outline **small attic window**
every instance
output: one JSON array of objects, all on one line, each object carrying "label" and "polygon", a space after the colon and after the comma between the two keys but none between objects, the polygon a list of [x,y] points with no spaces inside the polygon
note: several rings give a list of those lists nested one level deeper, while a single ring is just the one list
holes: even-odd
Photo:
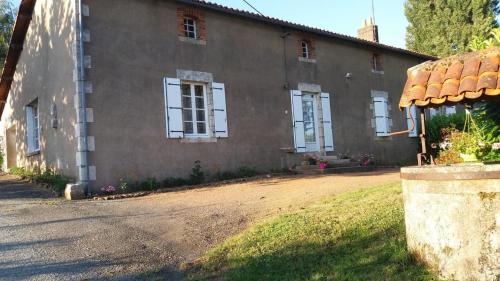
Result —
[{"label": "small attic window", "polygon": [[197,39],[197,26],[196,21],[194,18],[190,17],[184,17],[184,29],[185,37],[190,38]]},{"label": "small attic window", "polygon": [[383,59],[382,55],[375,53],[373,53],[371,58],[372,70],[375,72],[382,72],[384,71],[383,64]]},{"label": "small attic window", "polygon": [[302,57],[308,59],[310,58],[310,52],[309,54],[310,49],[309,42],[305,40],[303,40],[301,41],[302,53]]}]

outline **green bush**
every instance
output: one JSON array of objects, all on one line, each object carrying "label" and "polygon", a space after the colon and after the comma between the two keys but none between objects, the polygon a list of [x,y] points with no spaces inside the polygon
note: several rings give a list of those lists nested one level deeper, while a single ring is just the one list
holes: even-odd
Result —
[{"label": "green bush", "polygon": [[50,185],[53,190],[55,191],[61,196],[67,184],[71,182],[71,178],[63,175],[58,174],[55,172],[49,169],[43,172],[36,170],[29,170],[24,168],[18,167],[14,167],[10,169],[10,173],[17,176],[21,177],[23,179],[33,181],[38,183],[42,183]]},{"label": "green bush", "polygon": [[230,171],[218,172],[212,178],[216,181],[220,181],[236,179],[243,178],[249,178],[258,175],[257,169],[249,167],[243,166],[234,171]]},{"label": "green bush", "polygon": [[190,184],[194,185],[203,183],[205,180],[205,175],[203,171],[201,165],[201,163],[198,159],[197,161],[195,161],[193,169],[192,167],[192,172],[190,176]]}]

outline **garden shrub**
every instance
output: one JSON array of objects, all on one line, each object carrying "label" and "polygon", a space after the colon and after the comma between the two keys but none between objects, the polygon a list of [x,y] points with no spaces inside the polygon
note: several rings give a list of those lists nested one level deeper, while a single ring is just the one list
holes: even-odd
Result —
[{"label": "garden shrub", "polygon": [[437,115],[432,118],[428,119],[426,123],[427,139],[431,146],[431,147],[443,142],[445,136],[442,131],[443,129],[454,128],[460,131],[464,130],[465,120],[465,114],[461,113],[462,114],[441,115]]},{"label": "garden shrub", "polygon": [[249,167],[243,166],[234,171],[230,171],[218,172],[212,178],[216,181],[220,181],[236,179],[243,178],[249,178],[258,175],[257,169]]}]

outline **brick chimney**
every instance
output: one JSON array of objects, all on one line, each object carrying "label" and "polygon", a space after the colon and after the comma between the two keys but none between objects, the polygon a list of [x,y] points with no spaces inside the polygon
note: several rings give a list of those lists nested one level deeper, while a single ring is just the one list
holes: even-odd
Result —
[{"label": "brick chimney", "polygon": [[369,18],[364,20],[362,26],[357,32],[358,34],[358,38],[374,42],[379,42],[378,30],[378,26],[377,25],[376,26],[372,17]]}]

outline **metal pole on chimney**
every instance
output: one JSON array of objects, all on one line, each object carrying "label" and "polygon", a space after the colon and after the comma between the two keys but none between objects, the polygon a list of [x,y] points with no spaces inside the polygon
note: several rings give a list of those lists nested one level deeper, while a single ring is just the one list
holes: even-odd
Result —
[{"label": "metal pole on chimney", "polygon": [[372,7],[372,14],[373,22],[374,26],[376,24],[375,17],[375,11],[374,4],[374,0],[371,1]]}]

